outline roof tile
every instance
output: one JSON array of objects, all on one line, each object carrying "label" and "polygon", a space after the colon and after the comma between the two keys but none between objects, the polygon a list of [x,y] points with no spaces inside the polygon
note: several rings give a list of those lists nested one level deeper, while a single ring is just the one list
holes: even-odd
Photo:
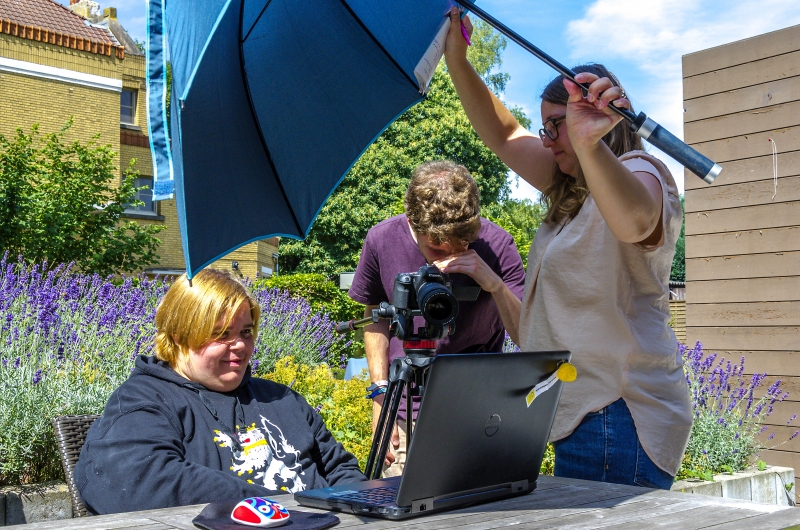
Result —
[{"label": "roof tile", "polygon": [[16,25],[25,27],[29,29],[40,28],[49,32],[56,32],[104,46],[84,46],[82,42],[76,44],[74,40],[66,39],[55,42],[66,47],[96,51],[105,54],[109,48],[117,48],[117,55],[121,56],[122,48],[115,41],[106,29],[90,26],[83,18],[61,5],[52,0],[0,0],[0,21],[4,21],[0,26],[0,32],[7,33],[34,40],[54,42],[53,38],[48,38],[38,31],[23,31],[16,29],[10,29]]}]

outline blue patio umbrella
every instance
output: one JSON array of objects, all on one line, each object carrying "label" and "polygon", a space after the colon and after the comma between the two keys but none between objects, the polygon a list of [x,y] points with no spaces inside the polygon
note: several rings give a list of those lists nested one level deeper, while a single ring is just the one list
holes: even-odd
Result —
[{"label": "blue patio umbrella", "polygon": [[[361,154],[388,125],[423,97],[414,70],[444,24],[451,0],[241,0],[148,0],[148,120],[155,172],[154,199],[176,198],[188,277],[223,255],[251,241],[273,236],[305,237],[325,201]],[[165,108],[167,58],[172,66],[171,116],[168,139]]]}]

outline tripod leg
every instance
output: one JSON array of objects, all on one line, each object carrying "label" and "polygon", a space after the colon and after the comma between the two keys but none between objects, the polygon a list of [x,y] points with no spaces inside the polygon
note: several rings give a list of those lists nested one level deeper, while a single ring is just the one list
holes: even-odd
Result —
[{"label": "tripod leg", "polygon": [[412,433],[414,417],[413,410],[413,398],[411,389],[411,385],[409,383],[406,395],[406,456],[410,448],[411,441],[412,437]]},{"label": "tripod leg", "polygon": [[375,437],[373,440],[365,472],[368,479],[379,479],[388,449],[396,419],[403,390],[407,382],[401,379],[399,380],[390,382],[385,395],[384,403],[375,432]]},{"label": "tripod leg", "polygon": [[382,444],[384,429],[390,409],[392,398],[396,385],[396,381],[390,381],[384,396],[384,400],[376,427],[373,434],[373,438],[370,451],[364,473],[368,479],[372,479],[373,469],[377,455]]}]

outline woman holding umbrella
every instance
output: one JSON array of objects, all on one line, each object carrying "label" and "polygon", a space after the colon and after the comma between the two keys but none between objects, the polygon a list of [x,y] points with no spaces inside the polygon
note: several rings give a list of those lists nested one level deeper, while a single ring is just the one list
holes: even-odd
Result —
[{"label": "woman holding umbrella", "polygon": [[[518,313],[520,335],[511,338],[524,350],[571,350],[578,372],[579,384],[565,385],[551,434],[556,453],[555,475],[669,489],[681,464],[692,423],[691,407],[677,341],[669,326],[668,279],[681,221],[681,207],[675,183],[665,164],[643,151],[641,141],[608,106],[632,108],[618,80],[602,64],[576,66],[577,81],[589,85],[585,95],[577,84],[560,76],[552,80],[541,94],[542,127],[537,136],[524,129],[485,84],[466,58],[467,41],[462,34],[462,23],[469,35],[472,29],[468,16],[460,22],[458,9],[453,8],[445,54],[447,66],[467,116],[484,143],[514,171],[540,191],[549,209],[529,253],[525,291]],[[461,272],[442,263],[443,272]]]}]

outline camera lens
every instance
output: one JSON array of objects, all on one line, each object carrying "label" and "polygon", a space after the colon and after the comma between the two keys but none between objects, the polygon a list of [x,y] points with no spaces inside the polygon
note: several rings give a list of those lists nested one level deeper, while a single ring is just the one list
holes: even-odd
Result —
[{"label": "camera lens", "polygon": [[422,285],[417,293],[419,309],[426,321],[431,324],[439,326],[444,326],[451,323],[456,317],[458,313],[458,304],[456,299],[448,288],[438,283],[426,283]]}]

